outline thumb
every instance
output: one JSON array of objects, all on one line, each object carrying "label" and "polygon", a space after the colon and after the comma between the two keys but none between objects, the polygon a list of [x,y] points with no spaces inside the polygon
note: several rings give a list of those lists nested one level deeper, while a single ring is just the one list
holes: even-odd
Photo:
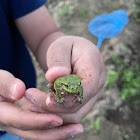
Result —
[{"label": "thumb", "polygon": [[45,76],[46,76],[46,79],[50,82],[54,82],[56,78],[68,75],[71,73],[71,63],[72,41],[65,39],[67,37],[62,37],[60,38],[53,43],[52,44],[49,48],[47,54],[47,62],[48,70]]},{"label": "thumb", "polygon": [[1,95],[6,98],[14,100],[18,100],[18,99],[22,98],[25,92],[25,84],[20,80],[16,78],[10,73],[9,72],[4,70],[0,70],[0,95]]}]

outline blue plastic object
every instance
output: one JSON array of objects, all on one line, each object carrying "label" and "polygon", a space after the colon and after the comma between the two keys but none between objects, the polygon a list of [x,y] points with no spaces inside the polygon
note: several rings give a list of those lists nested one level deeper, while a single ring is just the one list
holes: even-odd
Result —
[{"label": "blue plastic object", "polygon": [[90,21],[88,27],[90,32],[97,37],[98,37],[98,40],[97,47],[100,49],[101,44],[104,39],[111,38],[116,36],[120,34],[124,26],[129,22],[129,18],[128,18],[126,10],[116,10],[111,13],[109,14],[102,14],[95,17],[95,18]]}]

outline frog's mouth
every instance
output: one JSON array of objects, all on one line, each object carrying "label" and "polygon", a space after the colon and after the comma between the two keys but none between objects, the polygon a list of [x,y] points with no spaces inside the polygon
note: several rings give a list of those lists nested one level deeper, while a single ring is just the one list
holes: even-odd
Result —
[{"label": "frog's mouth", "polygon": [[61,96],[70,95],[80,95],[80,92],[75,92],[77,93],[65,91],[62,90],[61,92]]}]

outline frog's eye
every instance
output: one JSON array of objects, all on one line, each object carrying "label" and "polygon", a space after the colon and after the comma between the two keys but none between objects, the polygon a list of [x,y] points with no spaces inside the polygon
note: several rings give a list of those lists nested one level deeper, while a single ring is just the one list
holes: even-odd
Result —
[{"label": "frog's eye", "polygon": [[81,84],[81,83],[82,82],[78,83],[78,86],[82,85]]},{"label": "frog's eye", "polygon": [[68,85],[66,84],[65,85],[68,89]]}]

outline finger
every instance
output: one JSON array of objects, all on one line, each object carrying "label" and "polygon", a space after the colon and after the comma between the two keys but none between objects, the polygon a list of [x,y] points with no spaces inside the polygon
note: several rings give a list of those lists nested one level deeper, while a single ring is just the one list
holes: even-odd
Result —
[{"label": "finger", "polygon": [[18,99],[22,98],[25,92],[25,84],[20,80],[14,77],[13,75],[6,71],[2,70],[0,70],[0,95],[1,95],[6,98],[14,100],[18,100]]},{"label": "finger", "polygon": [[27,89],[25,93],[25,97],[30,103],[34,104],[40,108],[44,110],[49,110],[48,106],[46,104],[46,99],[50,98],[50,95],[45,93],[46,92],[43,92],[38,89],[34,88],[29,88],[31,89]]},{"label": "finger", "polygon": [[46,140],[46,137],[49,140],[63,140],[74,137],[74,136],[79,134],[83,132],[83,128],[81,124],[70,124],[68,125],[67,125],[56,128],[46,130],[42,130],[26,131],[22,131],[18,129],[7,127],[3,127],[3,129],[10,133],[18,136],[24,139],[29,140],[33,139],[34,140]]},{"label": "finger", "polygon": [[72,45],[73,47],[72,41],[70,41],[66,38],[68,37],[61,37],[61,38],[55,41],[49,48],[47,54],[47,60],[48,70],[46,74],[46,79],[50,82],[54,82],[55,79],[59,77],[67,75],[71,73],[71,55]]},{"label": "finger", "polygon": [[8,99],[0,95],[0,102],[15,102],[11,99]]},{"label": "finger", "polygon": [[23,130],[31,130],[40,129],[44,129],[52,127],[60,126],[63,122],[61,118],[59,116],[51,114],[39,114],[27,111],[22,110],[19,108],[10,103],[4,102],[0,102],[0,122],[3,124]]},{"label": "finger", "polygon": [[100,77],[100,75],[102,71],[101,65],[103,65],[103,60],[101,55],[97,47],[87,40],[83,38],[77,37],[77,39],[75,39],[75,43],[73,47],[73,50],[72,55],[76,57],[71,58],[73,59],[72,60],[73,73],[75,73],[80,77],[82,78],[82,83],[84,91],[84,93],[88,93],[89,94],[84,94],[84,98],[83,102],[85,102],[89,100],[91,98],[97,93],[98,89],[98,85]]},{"label": "finger", "polygon": [[[83,106],[76,112],[74,113],[69,113],[71,112],[66,113],[62,112],[64,113],[58,112],[60,113],[56,113],[63,118],[63,124],[76,123],[80,123],[85,116],[89,113],[95,104],[103,94],[102,88],[96,95]],[[40,108],[34,104],[30,104],[29,109],[34,112],[43,113],[49,113],[52,111],[45,110]]]},{"label": "finger", "polygon": [[[61,104],[57,103],[57,101],[52,99],[49,94],[46,94],[46,93],[34,88],[29,88],[31,89],[26,90],[25,95],[26,99],[33,104],[37,106],[42,110],[53,112],[57,113],[55,112],[71,113],[75,112],[83,105],[75,102],[74,101],[75,97],[73,96],[69,96],[65,97],[67,101],[68,102],[64,102]],[[29,109],[32,110],[33,110],[32,106],[29,106]]]}]

